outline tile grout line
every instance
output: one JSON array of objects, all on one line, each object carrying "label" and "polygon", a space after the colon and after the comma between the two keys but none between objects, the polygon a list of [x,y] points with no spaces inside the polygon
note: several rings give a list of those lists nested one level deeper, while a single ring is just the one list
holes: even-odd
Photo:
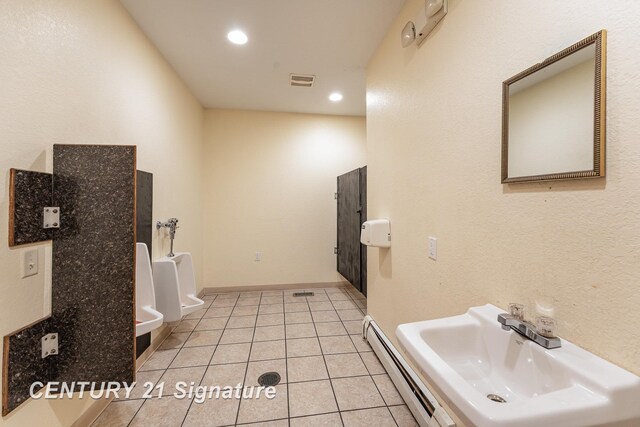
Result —
[{"label": "tile grout line", "polygon": [[[252,315],[233,316],[233,312],[238,307],[247,307],[256,305],[252,304],[240,306],[241,298],[246,293],[240,292],[235,292],[231,294],[213,294],[214,296],[207,307],[202,309],[204,312],[201,316],[192,318],[184,317],[179,324],[184,321],[195,321],[194,328],[188,331],[184,331],[189,334],[182,343],[177,347],[164,349],[165,350],[178,350],[176,354],[171,360],[166,368],[149,370],[139,372],[152,372],[161,371],[160,380],[170,370],[189,368],[205,367],[204,371],[198,384],[202,384],[202,382],[220,345],[220,341],[227,330],[243,329],[228,327],[232,317],[251,317]],[[245,369],[244,384],[245,386],[252,351],[255,340],[256,331],[258,327],[257,322],[260,315],[260,307],[268,305],[282,305],[283,309],[282,314],[283,320],[282,327],[284,331],[285,361],[285,367],[287,378],[285,385],[287,390],[287,421],[290,426],[291,420],[288,369],[288,359],[307,357],[305,356],[289,357],[287,341],[294,338],[289,338],[287,334],[287,325],[302,325],[312,323],[315,333],[315,337],[298,337],[298,339],[303,339],[314,338],[318,343],[334,398],[337,405],[337,399],[326,361],[325,352],[320,344],[320,337],[318,334],[317,323],[323,324],[330,323],[339,323],[343,328],[345,333],[323,335],[323,337],[335,337],[344,336],[348,337],[354,347],[355,351],[343,353],[330,353],[333,354],[351,354],[356,353],[364,365],[368,375],[355,375],[335,378],[369,377],[373,381],[376,388],[383,401],[384,406],[379,406],[368,408],[351,409],[343,411],[336,407],[342,423],[344,423],[341,413],[385,407],[397,426],[398,422],[390,411],[390,405],[387,404],[378,386],[373,379],[373,375],[362,357],[362,352],[355,346],[353,335],[359,334],[350,334],[345,324],[345,322],[354,320],[343,320],[340,316],[330,296],[332,294],[340,294],[346,296],[349,300],[338,299],[335,301],[350,301],[357,307],[345,308],[339,310],[350,310],[355,309],[359,311],[361,315],[366,315],[366,301],[364,304],[365,308],[359,307],[357,303],[360,299],[356,300],[355,296],[346,287],[334,288],[337,292],[328,293],[325,289],[318,289],[317,292],[322,291],[333,309],[317,310],[311,312],[311,306],[307,296],[304,298],[308,310],[299,311],[286,312],[286,304],[299,303],[295,300],[284,301],[284,294],[294,290],[286,290],[278,292],[282,297],[282,304],[263,304],[264,292],[260,292],[260,298],[257,306],[258,308],[253,325],[253,332],[250,344],[247,365]],[[212,354],[207,365],[200,365],[170,368],[171,365],[183,349],[197,348],[206,346],[208,345],[198,345],[186,347],[186,343],[191,339],[195,332],[216,331],[221,331],[221,335]],[[226,308],[224,307],[212,307],[213,303],[219,299],[230,299],[235,297],[235,301],[228,316],[213,317],[205,318],[206,312],[213,308]],[[219,318],[226,317],[225,327],[221,329],[204,329],[200,331],[196,331],[197,326],[205,319]],[[304,322],[287,324],[286,320],[287,314],[298,313],[303,313],[308,312],[312,322]],[[316,322],[312,313],[334,311],[338,316],[338,320],[331,320],[327,322]],[[173,334],[183,332],[173,332],[179,326],[176,326],[164,340],[160,344],[154,353],[160,350],[160,346]],[[235,426],[239,421],[239,415],[243,400],[241,397],[236,414]],[[319,414],[313,414],[296,417],[294,418],[302,418],[335,413],[336,412],[327,412]],[[193,399],[192,399],[183,419],[182,424],[184,424],[193,404]],[[133,416],[129,424],[131,424],[138,415],[144,405],[144,401]],[[266,342],[281,341],[278,339],[259,341],[260,342]],[[273,359],[259,360],[263,362],[282,359],[277,358]],[[403,400],[403,404],[391,405],[393,407],[407,405]],[[295,383],[313,382],[318,380],[312,380],[310,381],[299,381]],[[281,326],[275,323],[274,325],[264,325],[264,327]],[[217,365],[236,364],[234,363],[223,363]],[[274,421],[285,420],[279,418],[270,421]],[[270,297],[277,297],[277,295],[267,295]],[[281,314],[279,313],[262,313],[265,314]],[[251,292],[252,296],[255,296],[255,292]],[[239,343],[231,343],[228,345],[234,345]],[[388,374],[386,371],[380,375]],[[324,302],[322,301],[311,301],[314,302]],[[129,399],[130,401],[139,399]],[[142,399],[146,402],[147,399]]]},{"label": "tile grout line", "polygon": [[[377,385],[373,379],[371,372],[364,361],[360,353],[356,347],[356,353],[363,364],[365,368],[369,375],[362,377],[369,377],[373,383],[381,398],[383,403],[387,409],[390,415],[396,424],[397,425],[395,419],[389,410],[385,400]],[[353,340],[347,330],[347,335],[353,346],[355,347]],[[346,329],[344,325],[344,321],[339,315],[342,325]],[[337,313],[337,309],[335,309],[335,305],[333,304],[333,300],[330,299],[332,305]],[[352,302],[353,300],[352,295],[348,295]],[[371,409],[369,408],[360,408],[363,409]],[[361,313],[363,312],[358,309]],[[325,362],[326,364],[326,359]]]},{"label": "tile grout line", "polygon": [[[347,334],[355,347],[355,343],[352,337],[352,335],[358,335],[358,333],[354,334],[352,334],[347,330]],[[351,294],[350,297],[355,304],[356,302],[356,301]],[[341,319],[344,328],[347,329],[345,324],[343,323],[346,321]],[[356,346],[356,350],[359,355],[361,352]],[[358,307],[356,308],[362,312],[364,311]],[[365,316],[368,314],[365,312],[362,314]],[[364,361],[361,356],[361,359],[365,362]],[[365,363],[365,367],[366,369],[366,365]],[[368,372],[368,367],[367,370]]]},{"label": "tile grout line", "polygon": [[[324,351],[320,342],[320,340],[317,334],[317,330],[314,322],[313,325],[314,329],[316,332],[316,337],[317,337],[323,362],[327,373],[327,378],[330,385],[338,413],[341,422],[344,427],[344,421],[341,414],[339,405],[333,384],[328,368],[328,366],[325,357]],[[331,301],[328,294],[327,295],[329,301]],[[332,301],[331,303],[332,307],[333,305]],[[308,306],[308,300],[307,303]]]},{"label": "tile grout line", "polygon": [[[334,379],[344,379],[364,377],[370,377],[387,375],[389,374],[370,374],[348,375],[344,376],[334,377]],[[311,382],[324,381],[331,378],[325,379],[317,379],[307,380],[293,381],[291,382],[287,381],[287,383],[296,384]],[[254,361],[255,362],[267,362],[282,361],[286,358],[279,358],[277,359],[269,359]],[[123,402],[139,400],[148,400],[147,398],[141,397],[139,398],[135,398],[124,400],[120,400],[114,402]],[[214,365],[207,365],[210,366],[217,366],[236,365],[244,362],[235,362],[233,363],[222,364]],[[175,369],[188,369],[193,368],[208,367],[205,365],[199,365],[183,368],[172,368]],[[304,356],[294,357],[299,359],[304,358],[323,356],[324,355],[312,355],[310,356]],[[338,355],[355,354],[357,353],[341,353],[337,354],[328,354],[328,356]],[[390,404],[389,407],[394,406],[403,405],[401,404]]]},{"label": "tile grout line", "polygon": [[[238,404],[238,408],[236,414],[235,425],[238,425],[239,416],[243,401],[244,388],[247,382],[247,376],[249,365],[251,362],[251,356],[253,345],[253,341],[255,337],[255,331],[257,327],[257,321],[260,304],[262,300],[262,292],[261,292],[257,310],[256,313],[256,319],[254,323],[252,338],[249,349],[249,352],[247,356],[247,364],[245,368],[245,372],[242,385],[243,387],[243,392],[240,399]],[[235,305],[234,308],[235,311]]]},{"label": "tile grout line", "polygon": [[[387,408],[387,407],[383,405],[381,406],[377,406],[369,407],[365,408],[351,409],[340,411],[324,412],[316,414],[305,415],[301,416],[293,417],[295,419],[304,418],[308,418],[322,415],[337,414],[348,412],[367,411],[365,410]],[[405,405],[392,405],[395,406],[407,406]],[[308,381],[311,382],[317,382],[317,380],[313,380],[315,381]]]},{"label": "tile grout line", "polygon": [[[178,349],[178,351],[174,357],[172,358],[167,367],[167,368],[163,369],[163,372],[158,379],[159,382],[161,379],[169,368],[169,367],[173,362],[183,347],[184,343],[186,343],[186,342],[193,332],[193,330],[189,332],[189,336],[185,340]],[[148,358],[147,361],[159,350],[160,350],[161,345],[175,332],[173,331],[177,328],[177,324],[175,328],[174,327],[171,331]],[[144,401],[140,406],[131,419],[127,425],[128,426],[130,426],[132,422],[133,422],[148,399],[144,398]],[[152,372],[150,371],[140,371],[143,372]],[[181,319],[180,323],[184,320],[186,319]],[[144,364],[140,367],[143,368]],[[138,400],[136,399],[129,399],[132,400]],[[166,350],[170,350],[172,349],[168,349]],[[194,329],[195,331],[195,326]],[[187,412],[188,414],[188,409]],[[185,416],[186,418],[186,413]]]},{"label": "tile grout line", "polygon": [[[140,410],[144,404],[144,401],[136,411],[131,419],[127,424],[127,427],[130,426],[133,421],[140,411]],[[91,424],[93,425],[97,420],[97,419]],[[112,402],[107,406],[109,406],[114,402]],[[105,410],[106,412],[106,407]],[[104,411],[103,412],[104,414]]]},{"label": "tile grout line", "polygon": [[[147,400],[147,399],[142,398],[143,402],[138,408],[135,412],[131,419],[127,424],[127,427],[130,426],[140,411],[142,407]],[[173,329],[158,346],[145,362],[145,363],[159,350],[161,345],[166,341],[173,332]],[[163,376],[166,371],[164,368],[163,372],[158,379],[158,380]],[[130,399],[128,400],[122,400],[124,401],[139,400],[137,399]],[[139,371],[142,372],[153,372],[151,371]],[[110,405],[115,402],[111,402],[108,406],[110,406]],[[136,373],[136,379],[137,377],[138,370]],[[140,367],[141,369],[144,365],[144,364]],[[172,360],[169,364],[174,360],[172,358]],[[97,421],[97,419],[93,422]],[[177,352],[176,355],[177,357]]]},{"label": "tile grout line", "polygon": [[[361,352],[358,351],[357,353],[365,368],[369,374],[369,375],[385,406],[384,406],[387,410],[392,419],[396,425],[396,426],[400,426],[399,425],[397,421],[389,409],[389,405],[387,403],[385,398],[377,384],[373,378],[373,375],[371,371],[367,365],[362,357]],[[388,377],[388,372],[384,368],[385,373]],[[354,301],[352,297],[352,299],[355,304],[355,299]],[[352,340],[349,334],[350,339],[353,341],[353,338]],[[363,311],[358,308],[361,312]],[[366,316],[366,313],[363,314]],[[375,356],[375,351],[374,354]]]},{"label": "tile grout line", "polygon": [[[362,362],[365,367],[365,368],[369,374],[369,377],[373,383],[381,398],[383,403],[387,409],[397,426],[397,422],[388,408],[390,407],[387,403],[385,398],[377,384],[373,378],[373,375],[367,366],[363,359],[361,354],[358,352],[358,356]],[[375,374],[378,375],[388,375],[386,368],[384,374]]]},{"label": "tile grout line", "polygon": [[287,342],[286,314],[284,314],[285,307],[284,302],[284,292],[283,295],[283,324],[284,334],[285,356],[285,372],[287,379],[286,383],[287,397],[287,425],[290,427],[291,425],[291,420],[290,399],[290,393],[289,386],[290,380],[288,368],[288,360],[289,358]]},{"label": "tile grout line", "polygon": [[[218,343],[215,348],[210,358],[204,373],[200,381],[199,386],[202,382],[202,381],[208,370],[214,355],[218,348],[219,341],[224,333],[224,329],[223,332],[218,340]],[[186,411],[183,419],[180,426],[183,426],[188,416],[194,401],[194,398],[192,398]],[[194,332],[197,326],[203,319],[202,317],[198,322],[194,328]],[[214,301],[218,299],[218,295],[212,301],[212,305]],[[237,298],[233,308],[234,310],[237,302]],[[225,328],[230,318],[230,316],[225,324]],[[184,343],[182,347],[184,349]]]}]

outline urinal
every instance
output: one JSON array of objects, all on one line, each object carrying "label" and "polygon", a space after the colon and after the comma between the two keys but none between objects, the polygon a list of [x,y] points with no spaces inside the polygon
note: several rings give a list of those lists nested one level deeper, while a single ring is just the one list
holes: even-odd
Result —
[{"label": "urinal", "polygon": [[180,320],[183,316],[187,315],[199,309],[204,305],[204,301],[196,297],[196,286],[192,258],[190,253],[176,253],[174,256],[161,258],[153,262],[153,271],[157,308],[164,316],[165,322],[172,322]]},{"label": "urinal", "polygon": [[155,291],[149,254],[146,244],[137,242],[136,247],[136,337],[145,334],[161,326],[163,322],[163,314],[156,310]]}]

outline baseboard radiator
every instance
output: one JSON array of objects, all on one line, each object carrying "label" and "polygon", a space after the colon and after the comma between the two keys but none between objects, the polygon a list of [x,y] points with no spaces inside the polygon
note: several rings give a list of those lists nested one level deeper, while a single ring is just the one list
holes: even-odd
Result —
[{"label": "baseboard radiator", "polygon": [[453,427],[457,426],[420,379],[370,316],[366,316],[363,322],[363,338],[367,340],[385,368],[394,384],[418,423],[422,427]]}]

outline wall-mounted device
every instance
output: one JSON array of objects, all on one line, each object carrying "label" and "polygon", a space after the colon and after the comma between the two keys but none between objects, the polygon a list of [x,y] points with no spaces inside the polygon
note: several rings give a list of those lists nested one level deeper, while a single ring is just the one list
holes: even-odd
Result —
[{"label": "wall-mounted device", "polygon": [[414,20],[407,22],[401,33],[401,43],[403,47],[408,47],[415,40],[418,46],[422,44],[428,35],[444,17],[448,11],[448,0],[425,0],[424,11],[421,7]]},{"label": "wall-mounted device", "polygon": [[366,220],[361,227],[361,243],[368,246],[389,248],[391,245],[391,240],[390,221],[387,219]]}]

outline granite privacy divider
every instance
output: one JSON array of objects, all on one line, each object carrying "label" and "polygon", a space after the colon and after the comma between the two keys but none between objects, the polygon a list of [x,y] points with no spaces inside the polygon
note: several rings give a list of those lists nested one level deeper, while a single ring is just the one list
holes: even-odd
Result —
[{"label": "granite privacy divider", "polygon": [[[153,203],[153,174],[148,172],[138,170],[136,177],[136,232],[137,242],[146,243],[150,256],[152,256],[153,217],[152,215]],[[149,333],[136,337],[136,359],[151,345],[151,333]]]},{"label": "granite privacy divider", "polygon": [[[52,311],[51,315],[4,337],[3,361],[2,414],[6,415],[29,398],[31,385],[35,381],[46,383],[52,381],[69,382],[133,382],[135,378],[135,256],[136,230],[136,146],[88,145],[54,145],[51,196],[52,206],[60,207],[60,227],[47,237],[52,237]],[[43,176],[26,174],[15,181],[13,188],[16,201],[25,198],[22,192],[33,190],[43,198],[47,198]],[[57,332],[59,345],[57,353],[42,358],[42,337]],[[38,234],[34,228],[29,236]]]},{"label": "granite privacy divider", "polygon": [[8,243],[10,247],[20,245],[46,241],[52,239],[55,228],[43,228],[44,207],[51,207],[53,202],[53,174],[15,169],[11,169],[9,181],[10,185],[9,198],[9,216]]}]

